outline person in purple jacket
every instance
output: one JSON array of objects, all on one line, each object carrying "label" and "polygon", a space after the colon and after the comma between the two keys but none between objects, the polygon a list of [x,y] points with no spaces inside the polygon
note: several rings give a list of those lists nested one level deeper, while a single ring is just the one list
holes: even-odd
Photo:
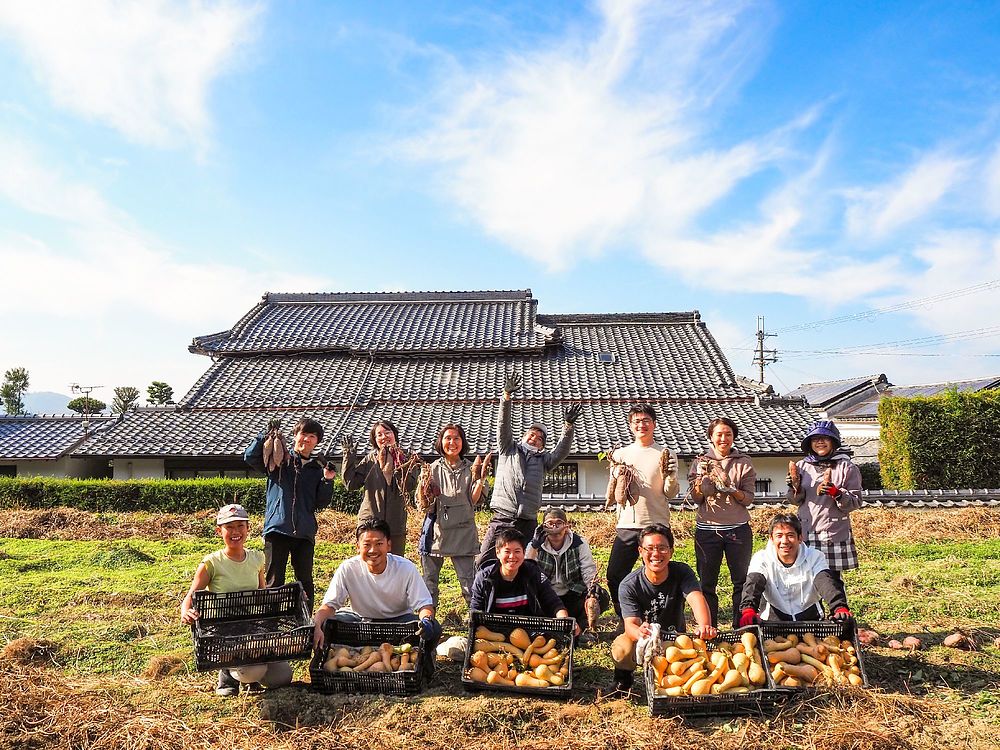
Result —
[{"label": "person in purple jacket", "polygon": [[832,421],[819,421],[812,426],[803,439],[801,447],[806,457],[796,463],[798,477],[789,472],[787,496],[790,502],[798,505],[805,543],[825,555],[834,577],[840,580],[840,571],[858,568],[858,559],[849,514],[862,506],[861,496],[862,482],[859,469],[851,460],[851,453],[843,447],[839,430]]}]

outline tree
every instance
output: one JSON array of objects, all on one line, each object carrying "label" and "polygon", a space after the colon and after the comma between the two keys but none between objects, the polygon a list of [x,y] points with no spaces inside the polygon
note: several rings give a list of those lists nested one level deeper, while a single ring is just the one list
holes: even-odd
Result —
[{"label": "tree", "polygon": [[67,408],[75,412],[83,414],[94,414],[102,412],[106,408],[106,404],[99,400],[85,396],[82,396],[72,400],[67,404]]},{"label": "tree", "polygon": [[122,413],[131,409],[136,405],[140,397],[140,392],[137,388],[130,386],[123,386],[114,389],[115,397],[112,404],[112,411],[118,413]]},{"label": "tree", "polygon": [[153,381],[147,389],[147,399],[150,404],[159,405],[164,405],[173,404],[173,389],[167,383],[160,381]]},{"label": "tree", "polygon": [[0,397],[3,401],[6,413],[13,416],[24,414],[23,396],[29,385],[29,375],[26,369],[22,367],[16,367],[6,371],[3,385],[0,389]]}]

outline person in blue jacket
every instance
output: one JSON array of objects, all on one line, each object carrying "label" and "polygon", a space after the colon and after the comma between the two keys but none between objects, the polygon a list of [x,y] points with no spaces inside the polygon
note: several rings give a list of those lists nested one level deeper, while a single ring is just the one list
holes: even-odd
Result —
[{"label": "person in blue jacket", "polygon": [[274,421],[251,441],[244,453],[244,462],[267,477],[265,516],[263,534],[265,546],[265,580],[268,587],[281,586],[285,581],[286,567],[290,557],[295,579],[302,585],[311,613],[314,599],[313,567],[315,540],[317,529],[316,512],[328,506],[332,498],[335,471],[331,462],[324,465],[312,454],[324,435],[320,422],[304,416],[295,426],[293,433],[293,448],[287,461],[270,471],[265,466],[263,455],[266,435],[279,424]]}]

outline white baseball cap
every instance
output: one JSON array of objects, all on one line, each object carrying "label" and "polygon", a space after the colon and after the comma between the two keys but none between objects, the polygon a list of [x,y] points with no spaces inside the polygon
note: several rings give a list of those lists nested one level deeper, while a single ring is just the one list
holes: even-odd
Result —
[{"label": "white baseball cap", "polygon": [[247,511],[242,505],[236,504],[229,504],[219,509],[216,519],[216,525],[220,526],[233,521],[249,521],[249,515]]}]

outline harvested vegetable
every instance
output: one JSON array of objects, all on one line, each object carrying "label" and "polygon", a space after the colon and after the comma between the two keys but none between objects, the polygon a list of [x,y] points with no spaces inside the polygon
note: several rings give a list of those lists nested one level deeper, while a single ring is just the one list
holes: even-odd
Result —
[{"label": "harvested vegetable", "polygon": [[359,648],[331,644],[327,651],[327,658],[323,664],[323,669],[328,672],[379,672],[386,673],[415,671],[418,650],[408,643],[397,646],[384,642],[377,649],[367,646]]},{"label": "harvested vegetable", "polygon": [[751,631],[741,633],[741,642],[736,644],[721,640],[708,642],[682,634],[660,643],[656,649],[660,652],[651,661],[654,694],[672,697],[724,695],[749,692],[767,685],[767,674],[762,667],[756,636]]},{"label": "harvested vegetable", "polygon": [[566,682],[569,674],[569,647],[559,649],[556,639],[544,634],[538,634],[533,638],[522,628],[516,628],[508,636],[480,626],[476,631],[466,676],[471,680],[495,685],[542,688],[563,686]]}]

